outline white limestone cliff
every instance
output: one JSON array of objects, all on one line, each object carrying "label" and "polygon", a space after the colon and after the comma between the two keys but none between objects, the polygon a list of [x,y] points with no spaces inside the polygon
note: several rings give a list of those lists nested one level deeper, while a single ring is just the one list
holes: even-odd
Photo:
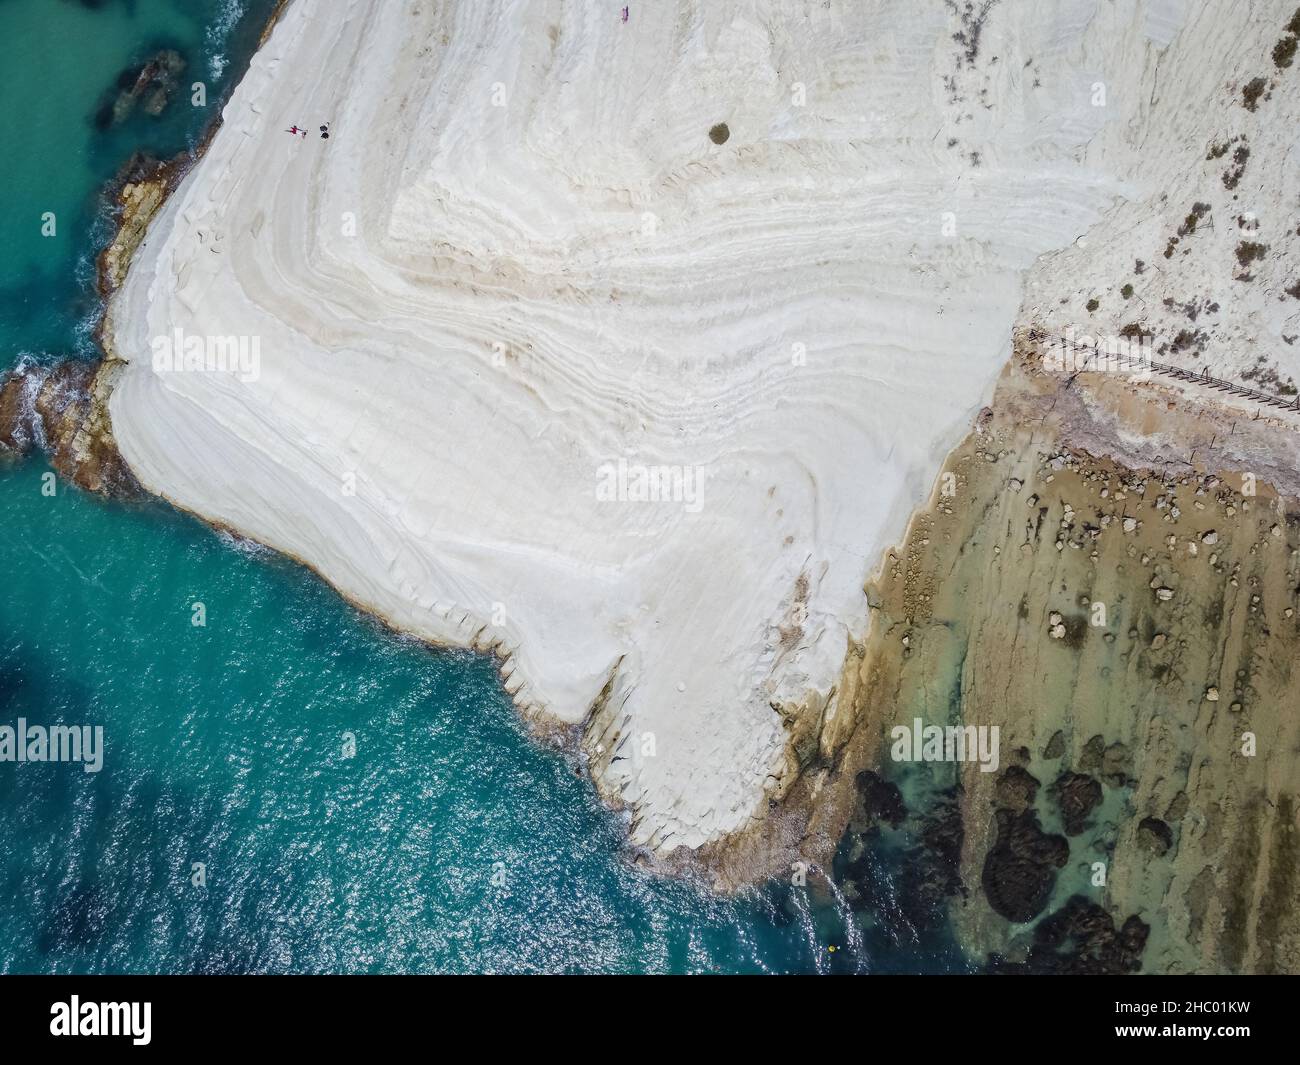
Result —
[{"label": "white limestone cliff", "polygon": [[[1142,204],[1186,158],[1205,156],[1205,99],[1234,77],[1240,50],[1277,35],[1283,6],[1127,0],[631,2],[626,23],[616,1],[293,0],[230,101],[209,149],[158,214],[109,312],[109,347],[129,364],[110,401],[121,453],[144,485],[187,509],[309,563],[352,601],[431,642],[499,650],[507,690],[527,713],[578,725],[605,693],[599,733],[587,737],[601,791],[631,810],[631,839],[661,855],[722,839],[762,816],[793,775],[779,706],[831,703],[848,646],[868,625],[863,583],[992,389],[1034,261],[1071,243],[1126,201]],[[159,370],[153,352],[179,328],[185,337],[247,337],[261,354],[256,373]],[[605,473],[620,463],[684,475],[687,498],[657,502],[602,498]]]}]

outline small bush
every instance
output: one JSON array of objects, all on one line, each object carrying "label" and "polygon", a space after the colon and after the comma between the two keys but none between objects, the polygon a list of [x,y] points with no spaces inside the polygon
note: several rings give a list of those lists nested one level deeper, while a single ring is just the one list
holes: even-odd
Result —
[{"label": "small bush", "polygon": [[1247,267],[1251,262],[1262,260],[1267,252],[1267,246],[1257,242],[1243,241],[1238,246],[1236,250],[1236,256],[1239,263],[1242,267]]},{"label": "small bush", "polygon": [[1240,145],[1233,153],[1233,166],[1223,174],[1223,183],[1226,189],[1233,190],[1237,187],[1245,171],[1247,162],[1250,156],[1249,148]]},{"label": "small bush", "polygon": [[1247,110],[1253,113],[1257,110],[1259,101],[1267,89],[1267,79],[1261,76],[1253,79],[1243,88],[1243,104]]}]

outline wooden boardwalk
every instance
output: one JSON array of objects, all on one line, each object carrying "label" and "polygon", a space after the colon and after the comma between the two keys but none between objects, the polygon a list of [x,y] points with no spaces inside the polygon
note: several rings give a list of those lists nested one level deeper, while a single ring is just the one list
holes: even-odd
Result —
[{"label": "wooden boardwalk", "polygon": [[1263,405],[1300,414],[1300,395],[1285,397],[1255,389],[1240,383],[1210,376],[1208,370],[1198,373],[1176,366],[1119,352],[1106,351],[1101,345],[1082,346],[1074,343],[1067,338],[1031,327],[1026,334],[1030,343],[1041,349],[1045,342],[1056,342],[1064,351],[1067,345],[1075,351],[1084,353],[1084,357],[1075,368],[1075,372],[1087,372],[1089,363],[1095,360],[1104,361],[1164,375],[1175,379],[1255,401]]}]

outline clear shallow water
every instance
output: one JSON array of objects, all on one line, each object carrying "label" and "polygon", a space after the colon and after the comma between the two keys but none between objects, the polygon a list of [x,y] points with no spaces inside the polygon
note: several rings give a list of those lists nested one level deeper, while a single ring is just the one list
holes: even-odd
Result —
[{"label": "clear shallow water", "polygon": [[[274,0],[0,0],[0,186],[5,192],[0,217],[0,246],[6,253],[0,268],[0,361],[9,366],[18,354],[50,352],[95,355],[90,332],[98,309],[93,286],[93,255],[108,233],[102,215],[101,188],[136,148],[166,159],[193,146],[220,105],[233,77],[245,66]],[[126,121],[101,131],[95,124],[97,111],[113,100],[118,76],[164,48],[176,48],[188,60],[170,106],[157,118],[136,110]],[[206,86],[206,107],[193,107],[190,87],[198,80]],[[42,235],[46,212],[54,214],[55,235]]]},{"label": "clear shallow water", "polygon": [[[309,573],[271,555],[242,549],[162,504],[113,505],[61,486],[53,498],[41,493],[43,463],[1,466],[0,724],[93,724],[105,728],[104,769],[94,775],[74,765],[0,763],[0,971],[669,971],[808,972],[950,968],[948,953],[901,948],[886,930],[862,938],[846,930],[836,898],[781,886],[731,901],[639,872],[621,857],[622,829],[569,759],[529,742],[486,658],[437,652],[398,638],[351,609]],[[182,50],[190,64],[181,83],[206,78],[212,107],[244,64],[271,0],[99,0],[0,0],[0,131],[9,147],[2,174],[9,194],[0,223],[0,361],[93,353],[93,255],[108,233],[101,215],[101,186],[137,146],[165,156],[195,144],[208,117],[182,94],[161,120],[142,116],[102,133],[92,119],[121,70],[166,45]],[[41,238],[39,217],[47,209],[59,215],[58,238]],[[191,624],[195,602],[205,605],[206,626]],[[194,885],[195,863],[203,863],[206,884]]]}]

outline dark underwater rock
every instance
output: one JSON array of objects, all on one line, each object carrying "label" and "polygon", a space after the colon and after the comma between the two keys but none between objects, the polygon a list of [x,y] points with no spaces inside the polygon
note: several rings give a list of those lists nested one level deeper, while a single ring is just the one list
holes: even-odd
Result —
[{"label": "dark underwater rock", "polygon": [[997,810],[997,839],[986,858],[981,879],[983,890],[993,910],[1010,921],[1022,923],[1032,920],[1043,911],[1055,886],[1057,870],[1066,865],[1070,849],[1064,837],[1046,834],[1042,829],[1036,814],[1027,810],[1018,814],[1006,808]]},{"label": "dark underwater rock", "polygon": [[121,71],[116,79],[113,95],[97,109],[94,118],[95,127],[102,131],[127,119],[139,108],[155,118],[162,113],[179,84],[179,79],[187,64],[183,56],[174,49],[167,48],[159,51],[142,64],[130,66]]},{"label": "dark underwater rock", "polygon": [[1004,808],[1018,814],[1030,808],[1033,804],[1040,786],[1039,781],[1022,767],[1013,765],[1007,768],[999,777],[995,786],[994,803],[997,808]]},{"label": "dark underwater rock", "polygon": [[1139,823],[1137,831],[1137,844],[1144,850],[1157,856],[1162,856],[1168,852],[1173,844],[1173,837],[1171,828],[1166,822],[1154,817],[1146,817]]},{"label": "dark underwater rock", "polygon": [[1059,909],[1041,921],[1035,928],[1033,944],[1024,962],[1012,964],[996,954],[990,957],[989,971],[996,973],[1099,975],[1116,975],[1137,972],[1150,929],[1138,916],[1130,915],[1117,930],[1112,918],[1102,907],[1080,895],[1074,895]]},{"label": "dark underwater rock", "polygon": [[1102,801],[1102,790],[1099,782],[1086,774],[1066,772],[1060,775],[1053,785],[1051,791],[1060,811],[1066,834],[1071,836],[1080,834],[1087,825],[1089,815]]},{"label": "dark underwater rock", "polygon": [[869,823],[881,821],[896,829],[907,816],[907,810],[898,787],[870,769],[858,773],[855,779],[864,820]]}]

